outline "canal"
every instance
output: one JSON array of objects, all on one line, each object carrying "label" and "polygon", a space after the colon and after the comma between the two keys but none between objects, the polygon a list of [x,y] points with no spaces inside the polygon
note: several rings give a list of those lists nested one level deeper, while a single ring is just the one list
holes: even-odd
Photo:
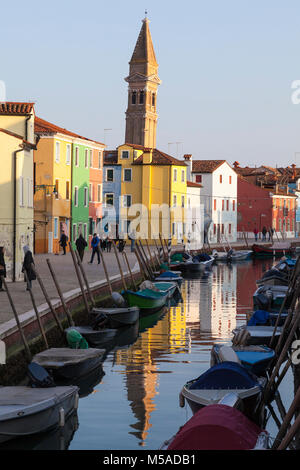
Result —
[{"label": "canal", "polygon": [[[108,353],[103,364],[103,371],[98,371],[86,386],[82,396],[79,401],[78,418],[70,421],[66,427],[64,437],[55,432],[38,440],[19,445],[29,448],[48,449],[67,448],[73,450],[133,450],[140,449],[149,450],[158,449],[164,440],[172,436],[192,415],[187,403],[184,408],[179,408],[179,393],[185,382],[200,375],[210,367],[210,351],[213,343],[229,343],[233,328],[246,323],[246,313],[252,309],[252,295],[256,288],[255,281],[273,264],[271,260],[252,260],[229,265],[218,263],[208,273],[185,279],[182,285],[182,301],[156,314],[141,319],[139,328],[133,328],[118,338],[113,350]],[[293,376],[290,370],[280,387],[281,404],[287,409],[293,397]],[[273,438],[278,429],[271,416],[266,427]],[[280,414],[277,404],[273,403],[275,412],[281,421]],[[9,444],[9,448],[18,448],[15,440]]]}]

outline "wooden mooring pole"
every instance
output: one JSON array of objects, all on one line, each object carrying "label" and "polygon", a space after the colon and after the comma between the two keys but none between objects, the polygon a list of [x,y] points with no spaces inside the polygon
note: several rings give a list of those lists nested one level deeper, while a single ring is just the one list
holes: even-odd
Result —
[{"label": "wooden mooring pole", "polygon": [[56,276],[49,259],[46,259],[47,264],[54,283],[61,301],[63,309],[68,319],[69,324],[70,326],[74,326],[75,324],[72,317],[70,312],[67,306],[65,301]]},{"label": "wooden mooring pole", "polygon": [[125,251],[122,252],[122,253],[126,263],[128,269],[130,274],[131,280],[133,286],[135,291],[137,291],[137,287],[135,282],[134,279],[130,266],[127,255]]},{"label": "wooden mooring pole", "polygon": [[109,289],[111,296],[113,292],[111,282],[108,273],[107,269],[106,264],[103,253],[101,248],[99,248],[99,251],[101,258],[107,283],[109,288]]},{"label": "wooden mooring pole", "polygon": [[69,242],[69,245],[72,258],[75,270],[78,280],[82,294],[82,296],[85,306],[87,313],[91,312],[90,311],[90,310],[87,299],[83,284],[76,260],[73,248],[72,247],[71,242]]},{"label": "wooden mooring pole", "polygon": [[121,276],[123,287],[126,292],[127,290],[126,282],[125,280],[123,272],[120,261],[118,255],[116,246],[114,241],[113,239],[112,244],[114,251],[117,262]]},{"label": "wooden mooring pole", "polygon": [[75,253],[78,263],[82,276],[86,285],[87,291],[91,302],[94,308],[96,305],[92,292],[91,292],[87,277],[80,258],[79,254],[77,250],[75,250]]},{"label": "wooden mooring pole", "polygon": [[[49,349],[49,347],[45,332],[40,318],[38,310],[36,304],[34,296],[32,292],[32,289],[27,287],[27,289],[29,292],[34,310],[35,312],[39,327],[41,333],[45,344],[46,348]],[[28,287],[28,278],[25,268],[24,271],[24,276]]]}]

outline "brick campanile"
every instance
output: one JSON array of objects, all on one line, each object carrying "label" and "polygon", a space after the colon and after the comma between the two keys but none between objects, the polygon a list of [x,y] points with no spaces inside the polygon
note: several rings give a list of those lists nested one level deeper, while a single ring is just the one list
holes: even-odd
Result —
[{"label": "brick campanile", "polygon": [[149,20],[145,18],[132,55],[130,62],[129,76],[124,80],[128,82],[128,105],[126,113],[126,119],[125,142],[152,148],[156,148],[156,129],[158,116],[156,111],[157,97],[157,90],[158,86],[161,82],[158,76],[158,65],[156,59],[149,27]]}]

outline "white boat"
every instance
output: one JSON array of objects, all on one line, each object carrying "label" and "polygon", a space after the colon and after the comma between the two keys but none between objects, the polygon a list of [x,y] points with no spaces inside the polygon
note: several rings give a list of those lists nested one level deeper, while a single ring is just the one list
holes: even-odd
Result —
[{"label": "white boat", "polygon": [[209,259],[202,261],[198,261],[194,258],[183,263],[184,267],[184,270],[190,272],[202,272],[210,268],[213,263],[214,263],[215,259],[213,256],[209,256]]},{"label": "white boat", "polygon": [[72,385],[70,386],[57,386],[46,388],[33,388],[26,386],[10,386],[0,387],[0,443],[15,438],[34,435],[35,434],[45,432],[58,426],[63,426],[66,418],[71,415],[78,406],[78,387]]}]

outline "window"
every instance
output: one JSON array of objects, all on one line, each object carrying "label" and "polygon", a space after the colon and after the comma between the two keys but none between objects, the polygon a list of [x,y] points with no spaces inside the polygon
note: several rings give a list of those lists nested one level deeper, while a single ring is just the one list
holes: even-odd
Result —
[{"label": "window", "polygon": [[142,91],[144,90],[140,91],[139,98],[139,104],[143,104],[144,102],[144,91]]},{"label": "window", "polygon": [[236,201],[234,199],[232,202],[232,210],[235,211],[235,205]]},{"label": "window", "polygon": [[79,223],[78,226],[78,235],[82,234],[82,223]]},{"label": "window", "polygon": [[224,224],[221,224],[221,233],[224,234]]},{"label": "window", "polygon": [[130,195],[123,195],[123,207],[130,207],[132,202],[132,196]]},{"label": "window", "polygon": [[89,150],[85,149],[85,168],[88,168],[88,151]]},{"label": "window", "polygon": [[88,187],[84,187],[84,206],[87,207],[88,205]]},{"label": "window", "polygon": [[181,198],[181,207],[184,208],[185,206],[185,198],[183,195]]},{"label": "window", "polygon": [[57,239],[58,237],[58,217],[54,217],[54,239]]},{"label": "window", "polygon": [[87,225],[88,224],[84,223],[84,229],[83,236],[86,241],[87,239]]},{"label": "window", "polygon": [[77,225],[75,224],[73,224],[72,229],[72,236],[73,242],[75,242],[77,237],[77,232],[76,234],[77,230]]},{"label": "window", "polygon": [[128,159],[129,157],[129,151],[125,150],[123,150],[121,156],[122,159]]},{"label": "window", "polygon": [[136,94],[137,96],[136,91],[133,91],[131,97],[131,102],[134,106],[136,103]]},{"label": "window", "polygon": [[67,144],[66,149],[66,164],[69,165],[71,161],[71,145],[69,144]]},{"label": "window", "polygon": [[217,201],[218,200],[214,199],[214,210],[217,210]]},{"label": "window", "polygon": [[101,169],[102,167],[102,153],[100,150],[98,153],[98,169]]},{"label": "window", "polygon": [[68,181],[66,181],[66,200],[69,200],[70,198],[70,182]]},{"label": "window", "polygon": [[220,177],[220,183],[222,183],[222,175],[220,175],[219,179]]},{"label": "window", "polygon": [[231,234],[232,226],[233,225],[229,224],[228,227],[229,234]]},{"label": "window", "polygon": [[90,148],[89,155],[89,164],[90,168],[93,168],[93,152]]},{"label": "window", "polygon": [[114,204],[114,193],[106,193],[105,196],[105,203],[106,205],[110,205],[113,206]]},{"label": "window", "polygon": [[152,106],[155,106],[155,100],[156,98],[155,93],[152,93]]},{"label": "window", "polygon": [[230,174],[229,179],[229,184],[232,184],[232,177]]},{"label": "window", "polygon": [[92,218],[89,218],[89,235],[93,235],[94,231],[94,225],[93,221],[94,222]]},{"label": "window", "polygon": [[182,170],[181,175],[181,182],[184,182],[185,180],[185,172],[186,171]]},{"label": "window", "polygon": [[124,181],[126,181],[131,182],[132,180],[132,169],[124,169]]},{"label": "window", "polygon": [[173,177],[173,181],[176,182],[177,182],[177,169],[174,169]]},{"label": "window", "polygon": [[175,194],[173,197],[173,207],[176,207],[177,203],[177,197]]},{"label": "window", "polygon": [[176,235],[175,234],[176,228],[176,224],[174,223],[172,223],[172,236]]},{"label": "window", "polygon": [[202,183],[202,175],[196,175],[196,183]]},{"label": "window", "polygon": [[222,200],[222,211],[224,211],[224,200]]},{"label": "window", "polygon": [[98,202],[102,202],[102,185],[100,184],[98,184],[97,189],[97,200]]},{"label": "window", "polygon": [[78,207],[78,187],[75,187],[74,190],[74,206]]},{"label": "window", "polygon": [[55,198],[58,199],[59,199],[59,181],[57,178],[55,181]]},{"label": "window", "polygon": [[60,143],[58,142],[56,142],[55,147],[55,160],[58,164],[60,160]]},{"label": "window", "polygon": [[79,165],[79,149],[77,146],[75,149],[75,166],[78,167]]},{"label": "window", "polygon": [[226,203],[226,209],[228,212],[229,208],[229,201],[227,198]]},{"label": "window", "polygon": [[89,185],[89,199],[90,203],[93,199],[92,196],[93,196],[92,192],[93,194],[93,186],[91,182]]},{"label": "window", "polygon": [[114,170],[112,169],[107,169],[106,172],[106,181],[109,182],[113,182],[114,180]]}]

